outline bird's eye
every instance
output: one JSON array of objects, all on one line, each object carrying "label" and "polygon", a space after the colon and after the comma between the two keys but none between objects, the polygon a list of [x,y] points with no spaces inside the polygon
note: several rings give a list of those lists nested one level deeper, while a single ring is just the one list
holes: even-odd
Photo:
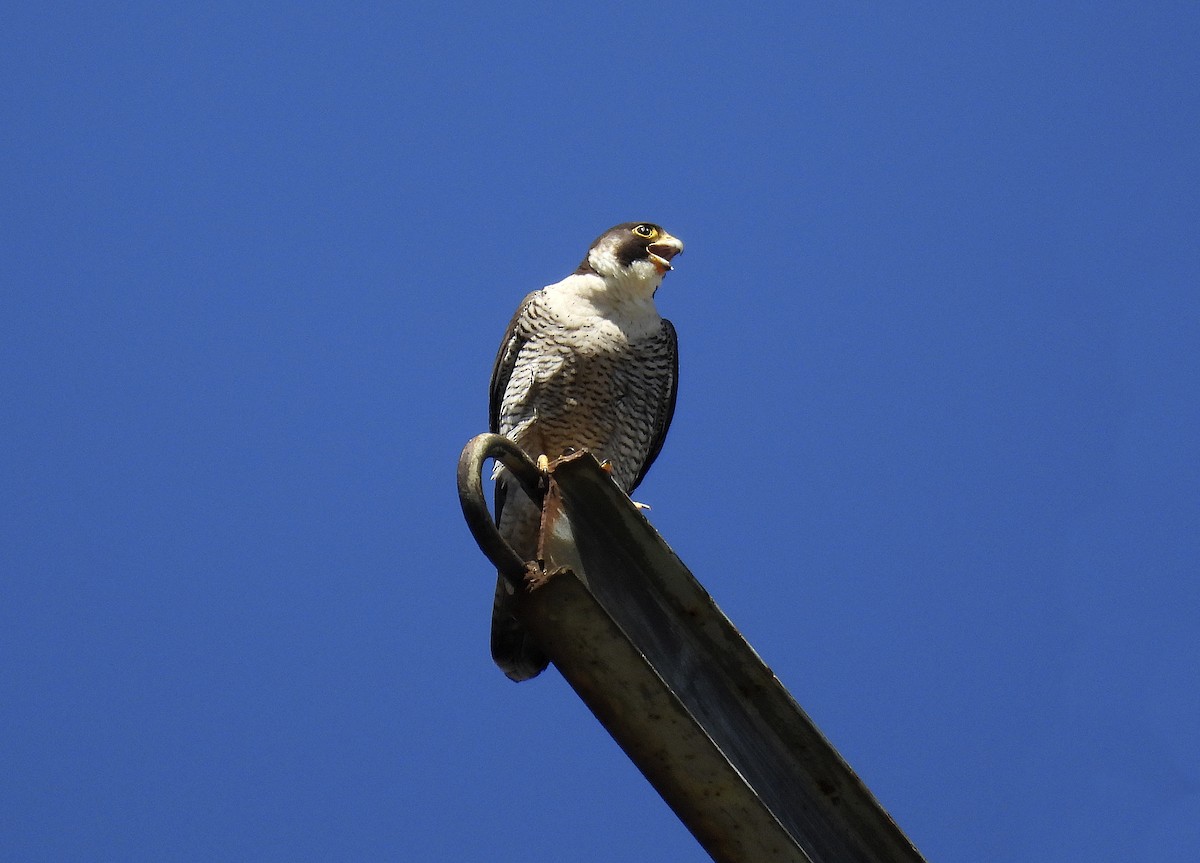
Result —
[{"label": "bird's eye", "polygon": [[633,229],[635,234],[647,238],[653,238],[657,233],[657,229],[653,226],[645,224],[640,224]]}]

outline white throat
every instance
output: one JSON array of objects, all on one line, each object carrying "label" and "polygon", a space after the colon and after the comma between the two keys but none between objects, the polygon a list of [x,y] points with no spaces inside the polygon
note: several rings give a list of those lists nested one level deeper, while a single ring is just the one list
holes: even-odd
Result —
[{"label": "white throat", "polygon": [[607,292],[616,300],[627,298],[631,300],[651,301],[656,291],[661,284],[664,275],[650,260],[635,260],[627,267],[622,266],[610,248],[602,246],[591,250],[588,255],[588,265],[603,279]]}]

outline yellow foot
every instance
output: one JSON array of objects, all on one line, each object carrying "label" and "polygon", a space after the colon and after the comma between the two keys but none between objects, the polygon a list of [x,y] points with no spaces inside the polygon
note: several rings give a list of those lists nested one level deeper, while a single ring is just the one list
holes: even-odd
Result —
[{"label": "yellow foot", "polygon": [[542,454],[537,457],[536,462],[538,469],[543,473],[548,473],[549,467],[549,460],[547,455]]},{"label": "yellow foot", "polygon": [[607,474],[611,475],[614,469],[611,461],[607,459],[600,463],[601,469]]}]

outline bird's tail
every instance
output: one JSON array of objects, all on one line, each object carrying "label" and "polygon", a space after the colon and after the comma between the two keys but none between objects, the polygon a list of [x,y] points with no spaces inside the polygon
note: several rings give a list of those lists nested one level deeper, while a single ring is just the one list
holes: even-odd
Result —
[{"label": "bird's tail", "polygon": [[[527,680],[540,674],[548,665],[548,658],[514,614],[516,599],[515,593],[504,576],[498,576],[492,617],[491,638],[491,650],[494,661],[509,678],[515,681]],[[537,545],[541,514],[539,508],[524,493],[516,482],[502,476],[497,482],[496,499],[500,533],[523,560],[534,560],[537,556]]]},{"label": "bird's tail", "polygon": [[519,682],[532,678],[541,673],[548,665],[548,658],[532,638],[529,632],[514,616],[511,610],[514,600],[507,582],[503,577],[498,577],[491,632],[491,650],[494,661],[509,679]]}]

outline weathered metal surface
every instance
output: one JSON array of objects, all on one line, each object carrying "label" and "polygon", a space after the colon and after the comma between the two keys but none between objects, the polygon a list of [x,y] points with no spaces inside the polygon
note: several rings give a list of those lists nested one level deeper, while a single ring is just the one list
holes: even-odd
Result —
[{"label": "weathered metal surface", "polygon": [[581,453],[552,464],[542,535],[545,581],[527,591],[520,612],[559,670],[715,860],[727,863],[758,861],[808,861],[826,863],[920,863],[922,857],[673,552],[589,454]]},{"label": "weathered metal surface", "polygon": [[717,863],[923,863],[923,858],[648,522],[587,452],[553,462],[545,495],[540,557],[543,563],[521,561],[495,530],[482,493],[482,463],[490,457],[503,461],[536,499],[545,488],[540,470],[505,438],[483,434],[466,445],[459,463],[459,488],[464,514],[481,548],[519,590],[518,613],[564,677]]}]

